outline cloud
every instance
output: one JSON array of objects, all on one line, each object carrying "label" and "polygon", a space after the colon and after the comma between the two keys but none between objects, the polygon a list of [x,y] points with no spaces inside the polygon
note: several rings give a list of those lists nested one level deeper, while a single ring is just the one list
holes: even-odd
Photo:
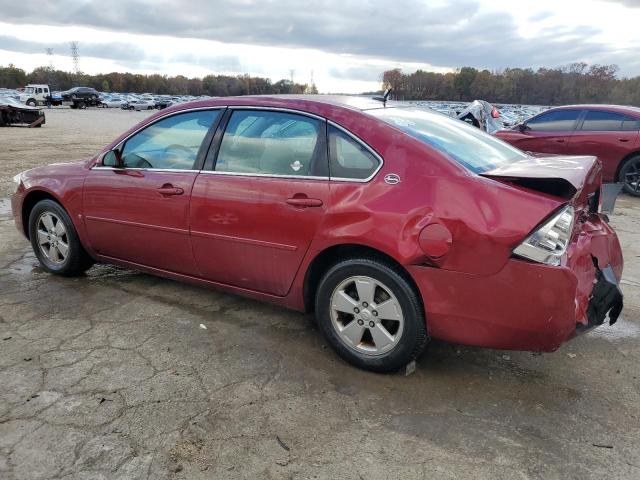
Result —
[{"label": "cloud", "polygon": [[631,8],[640,8],[640,0],[603,0],[612,3],[616,3]]},{"label": "cloud", "polygon": [[[534,36],[522,36],[522,21],[504,9],[488,7],[477,0],[426,2],[422,0],[398,0],[384,3],[370,0],[359,3],[340,0],[308,0],[304,2],[289,0],[236,0],[221,2],[204,2],[193,0],[113,0],[107,4],[98,0],[25,3],[0,0],[3,21],[12,24],[42,24],[69,26],[84,26],[107,31],[173,37],[205,39],[232,44],[310,49],[362,59],[377,59],[395,63],[412,63],[445,67],[473,66],[483,68],[557,66],[579,61],[620,64],[624,72],[640,74],[636,48],[612,48],[597,37],[603,32],[597,25],[567,22],[561,27],[546,24],[557,14],[556,9],[542,8],[525,19],[539,27]],[[90,45],[83,41],[80,54],[118,60],[122,65],[155,61],[135,45]],[[171,59],[204,66],[223,65],[222,70],[240,71],[240,61],[232,55],[192,52],[184,52],[180,59]],[[335,68],[329,73],[338,79],[348,75],[358,79],[379,77],[380,69],[364,65],[353,69]],[[618,0],[627,6],[639,6],[640,1]],[[31,48],[22,43],[14,48]]]}]

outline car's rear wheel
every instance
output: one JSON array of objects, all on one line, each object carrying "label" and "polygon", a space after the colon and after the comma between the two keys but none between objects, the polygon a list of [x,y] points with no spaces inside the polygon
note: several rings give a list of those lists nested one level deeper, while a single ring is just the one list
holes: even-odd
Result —
[{"label": "car's rear wheel", "polygon": [[66,276],[73,276],[81,274],[93,265],[94,261],[86,252],[82,246],[72,222],[68,214],[56,201],[46,199],[37,203],[32,210],[29,217],[29,234],[33,249],[43,268],[50,273]]},{"label": "car's rear wheel", "polygon": [[635,196],[640,196],[640,155],[637,155],[626,160],[621,168],[618,180],[623,183],[623,188],[626,193]]},{"label": "car's rear wheel", "polygon": [[329,343],[343,359],[361,368],[378,372],[396,371],[415,359],[423,350],[427,342],[427,334],[423,308],[418,294],[406,278],[395,268],[381,261],[367,258],[359,258],[340,262],[329,269],[320,281],[316,295],[316,313],[319,325]]}]

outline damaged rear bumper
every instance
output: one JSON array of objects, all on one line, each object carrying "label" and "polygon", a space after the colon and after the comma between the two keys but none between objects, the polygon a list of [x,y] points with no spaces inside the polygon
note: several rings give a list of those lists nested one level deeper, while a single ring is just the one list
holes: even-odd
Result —
[{"label": "damaged rear bumper", "polygon": [[561,266],[552,266],[511,258],[499,272],[487,277],[418,266],[408,267],[421,292],[425,305],[428,332],[432,337],[451,342],[493,348],[538,351],[552,351],[573,337],[603,323],[608,317],[612,325],[622,311],[622,294],[618,286],[623,266],[621,250],[616,234],[598,214],[582,224],[580,231],[573,239]]}]

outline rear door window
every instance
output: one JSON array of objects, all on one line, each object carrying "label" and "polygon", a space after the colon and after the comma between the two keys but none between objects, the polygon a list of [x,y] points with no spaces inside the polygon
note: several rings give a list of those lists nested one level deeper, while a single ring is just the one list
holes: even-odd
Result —
[{"label": "rear door window", "polygon": [[574,130],[577,121],[580,115],[581,110],[562,109],[545,112],[527,121],[526,125],[530,130],[537,131],[570,131]]},{"label": "rear door window", "polygon": [[583,131],[633,131],[639,129],[639,120],[620,113],[601,110],[589,110],[586,114],[581,129]]},{"label": "rear door window", "polygon": [[324,122],[315,118],[288,112],[253,110],[237,110],[232,113],[220,145],[214,171],[244,174],[289,176],[299,177],[312,176],[327,176],[327,167],[324,137]]}]

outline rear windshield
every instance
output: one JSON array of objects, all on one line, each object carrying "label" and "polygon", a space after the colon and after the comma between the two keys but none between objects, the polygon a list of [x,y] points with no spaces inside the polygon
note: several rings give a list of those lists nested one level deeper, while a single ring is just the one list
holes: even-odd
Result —
[{"label": "rear windshield", "polygon": [[482,173],[527,157],[524,152],[462,121],[437,113],[413,107],[404,108],[385,108],[366,111],[370,114],[396,127],[413,137],[435,148],[444,153],[454,160],[475,173]]}]

